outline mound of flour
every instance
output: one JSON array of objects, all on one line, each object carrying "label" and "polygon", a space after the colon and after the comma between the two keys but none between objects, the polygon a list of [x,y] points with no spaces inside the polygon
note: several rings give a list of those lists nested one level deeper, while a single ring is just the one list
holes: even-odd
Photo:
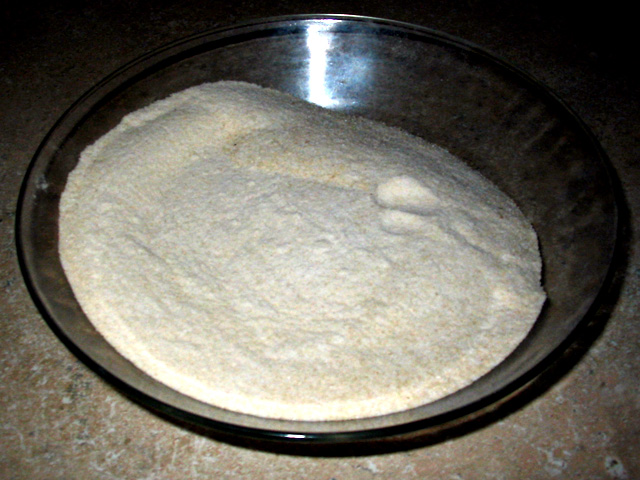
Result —
[{"label": "mound of flour", "polygon": [[504,359],[526,335],[538,315],[545,297],[540,285],[541,262],[534,231],[513,202],[498,189],[446,151],[396,129],[359,118],[337,114],[269,89],[235,81],[193,87],[126,116],[122,123],[84,151],[63,192],[60,215],[60,253],[64,269],[84,312],[102,335],[129,360],[161,382],[192,397],[223,408],[268,417],[311,420],[346,419],[383,414],[425,404],[468,385]]}]

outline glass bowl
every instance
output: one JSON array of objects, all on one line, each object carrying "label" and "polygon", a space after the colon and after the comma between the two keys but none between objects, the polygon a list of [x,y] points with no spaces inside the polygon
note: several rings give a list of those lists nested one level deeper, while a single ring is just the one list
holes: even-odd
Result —
[{"label": "glass bowl", "polygon": [[[595,309],[599,293],[609,277],[617,242],[618,208],[615,178],[603,152],[583,123],[549,90],[522,71],[465,41],[422,27],[381,19],[340,15],[311,15],[261,20],[199,34],[158,49],[122,67],[82,96],[58,121],[41,144],[26,175],[20,197],[17,230],[19,259],[31,294],[49,324],[70,349],[103,376],[143,404],[174,419],[184,420],[221,434],[280,442],[329,443],[368,441],[432,431],[461,422],[493,406],[532,380],[567,344],[567,339]],[[489,178],[516,201],[538,233],[544,266],[543,281],[549,300],[529,335],[507,359],[476,382],[440,400],[400,413],[356,420],[317,422],[275,420],[227,411],[180,394],[138,370],[98,334],[77,303],[61,265],[58,252],[58,206],[69,172],[74,168],[83,149],[118,124],[124,115],[187,87],[223,79],[247,81],[284,91],[326,107],[367,117],[404,129],[446,148]]]}]

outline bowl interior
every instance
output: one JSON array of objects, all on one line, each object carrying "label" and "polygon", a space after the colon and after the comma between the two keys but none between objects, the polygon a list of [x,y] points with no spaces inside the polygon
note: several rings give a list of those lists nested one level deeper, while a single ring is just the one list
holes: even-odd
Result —
[{"label": "bowl interior", "polygon": [[[578,119],[540,84],[517,69],[470,44],[424,28],[377,19],[342,16],[309,16],[268,20],[201,34],[158,50],[123,67],[83,96],[53,128],[34,158],[23,187],[18,224],[19,251],[25,277],[42,312],[62,338],[94,367],[147,403],[174,415],[211,427],[256,436],[271,434],[283,439],[340,439],[349,435],[381,436],[385,430],[440,423],[510,392],[527,379],[576,328],[592,306],[608,272],[616,239],[616,202],[608,164],[596,142]],[[544,265],[543,280],[549,301],[529,336],[507,360],[469,387],[436,402],[409,411],[373,418],[341,422],[291,422],[260,418],[222,410],[181,395],[144,374],[117,353],[95,330],[76,302],[58,257],[58,204],[68,176],[83,149],[112,128],[128,113],[190,86],[224,79],[247,81],[281,90],[330,108],[372,118],[399,127],[450,150],[495,183],[515,200],[538,233]]]}]

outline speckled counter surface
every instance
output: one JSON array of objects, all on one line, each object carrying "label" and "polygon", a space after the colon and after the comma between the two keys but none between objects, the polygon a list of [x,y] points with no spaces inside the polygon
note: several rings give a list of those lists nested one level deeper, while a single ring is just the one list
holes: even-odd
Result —
[{"label": "speckled counter surface", "polygon": [[324,458],[261,451],[246,445],[232,445],[164,420],[120,394],[75,358],[52,333],[31,301],[18,267],[13,231],[17,198],[22,177],[40,141],[59,116],[83,92],[120,65],[153,48],[195,32],[252,18],[295,13],[353,13],[413,22],[465,38],[507,58],[550,85],[593,129],[619,174],[630,213],[630,231],[637,227],[640,204],[640,125],[639,78],[634,66],[630,13],[611,3],[580,10],[554,3],[531,6],[521,2],[429,2],[283,2],[270,6],[249,2],[156,1],[56,2],[3,2],[0,14],[0,479],[285,479],[447,479],[451,480],[576,478],[591,479],[640,479],[640,373],[640,326],[637,313],[640,305],[640,257],[633,234],[628,248],[626,274],[607,322],[594,327],[571,358],[572,368],[560,369],[540,384],[532,398],[525,398],[491,418],[435,442],[426,441],[407,451]]}]

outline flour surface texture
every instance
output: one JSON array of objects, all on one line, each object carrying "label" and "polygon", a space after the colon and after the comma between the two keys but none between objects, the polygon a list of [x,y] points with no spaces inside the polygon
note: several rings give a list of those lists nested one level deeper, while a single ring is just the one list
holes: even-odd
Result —
[{"label": "flour surface texture", "polygon": [[511,199],[448,152],[394,128],[360,118],[335,113],[275,91],[240,82],[221,82],[190,88],[126,116],[116,128],[85,149],[62,194],[60,218],[60,256],[76,297],[94,326],[121,354],[159,381],[194,398],[227,409],[266,417],[309,420],[349,419],[390,413],[428,403],[466,386],[501,362],[523,339],[535,321],[545,297],[540,284],[541,263],[535,232]]}]

